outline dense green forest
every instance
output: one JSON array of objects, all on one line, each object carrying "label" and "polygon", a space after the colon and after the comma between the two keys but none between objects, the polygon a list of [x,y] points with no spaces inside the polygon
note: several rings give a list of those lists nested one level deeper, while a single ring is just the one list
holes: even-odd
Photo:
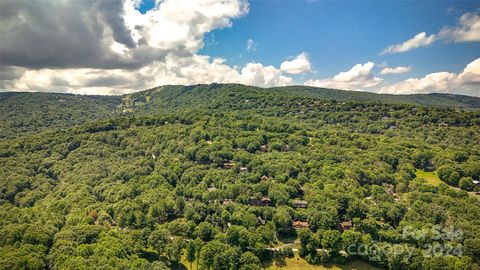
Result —
[{"label": "dense green forest", "polygon": [[95,119],[104,118],[112,115],[116,110],[121,101],[121,97],[117,96],[86,96],[67,94],[41,93],[10,93],[0,93],[0,138],[12,137],[28,133],[41,131],[47,129],[70,127],[77,124],[81,124]]},{"label": "dense green forest", "polygon": [[[137,113],[143,105],[148,104],[140,110],[148,114],[157,113],[166,109],[192,107],[213,108],[209,102],[216,102],[218,108],[225,101],[238,106],[237,101],[247,95],[254,102],[258,95],[264,97],[269,96],[277,99],[302,98],[335,101],[376,102],[388,104],[411,104],[472,110],[480,110],[480,98],[467,96],[445,94],[411,95],[392,95],[329,89],[303,86],[297,86],[266,88],[253,87],[235,84],[213,84],[209,85],[181,86],[165,86],[124,96],[96,96],[48,93],[0,93],[0,138],[10,138],[47,129],[60,128],[67,128],[95,120],[108,118],[123,112],[130,112],[134,108]],[[241,108],[252,107],[252,104],[243,104]]]},{"label": "dense green forest", "polygon": [[[278,263],[295,253],[312,265],[345,264],[358,259],[385,269],[479,269],[480,257],[480,152],[480,115],[478,98],[447,95],[390,96],[323,89],[290,87],[265,89],[239,85],[166,86],[119,97],[102,97],[29,93],[0,95],[1,114],[0,157],[0,269],[262,269]],[[359,252],[358,246],[367,247],[368,252]],[[436,184],[425,175],[439,180]]]}]

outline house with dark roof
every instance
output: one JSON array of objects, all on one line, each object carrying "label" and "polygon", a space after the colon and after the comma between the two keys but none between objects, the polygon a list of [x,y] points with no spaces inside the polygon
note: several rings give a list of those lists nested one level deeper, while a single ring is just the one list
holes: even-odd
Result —
[{"label": "house with dark roof", "polygon": [[255,206],[260,206],[261,204],[261,203],[260,199],[258,199],[253,197],[251,198],[250,198],[248,202],[250,204],[248,205]]},{"label": "house with dark roof", "polygon": [[270,198],[267,196],[264,197],[260,199],[256,199],[258,198],[253,197],[249,199],[249,204],[252,206],[269,206],[271,202]]}]

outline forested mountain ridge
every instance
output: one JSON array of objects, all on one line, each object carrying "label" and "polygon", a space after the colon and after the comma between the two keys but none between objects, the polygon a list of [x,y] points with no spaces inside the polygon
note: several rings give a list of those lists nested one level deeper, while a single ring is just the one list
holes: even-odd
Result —
[{"label": "forested mountain ridge", "polygon": [[[292,86],[265,88],[256,87],[237,84],[209,84],[205,85],[179,86],[163,86],[131,94],[132,97],[145,101],[145,97],[150,96],[151,100],[157,99],[163,101],[162,105],[171,107],[198,104],[207,104],[213,100],[221,99],[227,96],[232,96],[236,95],[248,99],[248,95],[259,95],[275,97],[293,97],[291,96],[305,97],[322,100],[329,100],[359,102],[374,102],[398,104],[412,104],[451,108],[469,108],[476,109],[480,108],[480,98],[476,97],[447,94],[423,94],[401,95],[377,94],[376,93],[331,89],[303,86]],[[169,104],[170,100],[173,104]]]},{"label": "forested mountain ridge", "polygon": [[294,98],[306,98],[320,100],[331,100],[349,102],[374,102],[396,104],[413,104],[449,108],[480,109],[480,98],[467,96],[444,94],[412,95],[383,95],[365,92],[348,91],[301,86],[264,88],[235,84],[210,84],[208,85],[176,86],[164,86],[121,96],[95,96],[49,93],[0,93],[0,137],[11,137],[39,131],[49,128],[66,128],[98,119],[104,119],[118,114],[137,111],[146,114],[153,114],[183,108],[218,108],[222,107],[229,109],[233,106],[238,109],[255,108],[261,108],[268,105],[272,100],[279,99],[288,100]]},{"label": "forested mountain ridge", "polygon": [[[313,98],[306,94],[292,94],[296,89],[275,90],[236,85],[214,85],[184,86],[166,86],[119,97],[98,97],[72,96],[72,102],[86,102],[92,111],[98,106],[101,113],[81,119],[82,123],[72,126],[62,124],[63,129],[45,127],[43,131],[0,139],[0,269],[159,269],[200,267],[204,269],[261,269],[280,263],[296,249],[297,256],[311,264],[347,263],[362,260],[383,268],[396,269],[477,269],[480,256],[480,202],[474,182],[480,179],[480,111],[469,111],[407,103]],[[377,253],[353,254],[346,252],[351,245],[382,245],[400,247],[403,252],[384,254]],[[439,238],[432,234],[434,228],[452,228],[462,232],[461,238]],[[52,109],[64,95],[41,94]],[[429,243],[442,252],[455,251],[454,256],[430,256]],[[426,233],[420,237],[404,236],[404,229]],[[435,184],[421,177],[426,171],[439,179]],[[73,107],[75,113],[81,113],[81,107]],[[24,106],[34,111],[40,108]],[[14,134],[16,126],[8,130]]]},{"label": "forested mountain ridge", "polygon": [[351,101],[358,101],[373,102],[373,101],[385,103],[406,103],[422,105],[457,108],[480,108],[480,97],[475,97],[462,95],[441,93],[421,94],[398,95],[386,94],[379,94],[367,92],[351,91],[300,86],[284,87],[284,89],[290,93],[318,98],[324,98]]},{"label": "forested mountain ridge", "polygon": [[0,138],[17,136],[32,132],[36,132],[47,129],[58,128],[67,128],[77,124],[81,124],[93,120],[110,116],[117,111],[117,106],[121,101],[121,97],[117,96],[93,96],[66,94],[48,93],[16,93],[9,92],[5,93],[0,93]]}]

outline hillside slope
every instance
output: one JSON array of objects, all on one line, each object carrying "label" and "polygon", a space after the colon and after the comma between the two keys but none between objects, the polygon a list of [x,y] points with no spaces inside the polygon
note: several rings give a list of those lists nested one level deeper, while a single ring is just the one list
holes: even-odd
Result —
[{"label": "hillside slope", "polygon": [[388,103],[409,103],[430,106],[452,107],[459,108],[480,108],[480,98],[471,96],[447,94],[440,93],[424,94],[397,95],[385,94],[379,94],[367,92],[341,90],[301,86],[294,86],[290,87],[272,88],[275,90],[282,90],[292,94],[317,98],[363,101],[372,102],[372,101]]},{"label": "hillside slope", "polygon": [[115,113],[117,106],[121,101],[121,97],[117,96],[93,96],[66,94],[47,93],[0,93],[0,138],[18,136],[26,133],[39,131],[54,128],[67,128],[77,124],[81,124],[93,120],[109,116]]},{"label": "hillside slope", "polygon": [[[183,259],[186,250],[200,250],[192,261],[205,269],[268,269],[283,260],[289,265],[292,260],[272,251],[290,242],[303,269],[315,265],[336,262],[354,263],[359,259],[384,269],[474,269],[478,266],[480,235],[480,201],[459,188],[474,190],[473,181],[480,179],[480,111],[465,111],[415,105],[317,99],[268,89],[231,85],[205,85],[188,87],[171,86],[107,100],[93,101],[81,96],[77,103],[87,102],[91,108],[115,108],[115,102],[122,102],[111,116],[63,130],[54,129],[14,138],[1,138],[0,147],[0,269],[97,269],[99,264],[105,269],[191,269]],[[346,257],[340,254],[353,248],[372,244],[395,248],[400,245],[409,250],[396,256],[379,256],[375,251],[361,256]],[[461,230],[463,236],[433,242],[429,237],[410,238],[404,236],[404,228],[433,236],[436,231],[424,231],[433,225],[445,231]],[[463,256],[429,256],[431,242],[441,248],[461,247]],[[428,179],[422,179],[421,171],[436,171],[443,182],[436,186],[428,185]],[[57,108],[58,99],[41,100]],[[364,263],[361,270],[372,269]]]},{"label": "hillside slope", "polygon": [[[359,258],[365,261],[361,270],[372,269],[367,263],[386,269],[478,269],[480,241],[480,201],[462,189],[480,191],[472,182],[480,179],[480,111],[468,111],[414,105],[317,98],[289,93],[293,88],[275,90],[236,85],[202,85],[189,87],[169,86],[119,97],[92,97],[50,94],[8,94],[2,102],[21,115],[16,115],[7,110],[9,121],[23,120],[26,125],[15,127],[28,129],[28,124],[42,123],[44,131],[0,139],[0,269],[94,269],[100,265],[107,269],[192,269],[182,260],[186,250],[197,251],[193,261],[204,269],[267,269],[278,261],[292,261],[274,250],[289,242],[301,258],[302,267],[335,262],[355,263]],[[423,230],[432,227],[460,230],[464,236],[439,242],[429,238],[405,238],[404,228],[435,236],[434,232]],[[409,248],[394,256],[379,256],[375,251],[361,256],[343,256],[345,250],[372,244]],[[431,252],[425,243],[446,244],[440,248],[461,247],[464,255],[423,257]],[[418,171],[437,171],[442,183],[433,187]],[[85,123],[61,130],[57,128],[72,125],[76,121]]]},{"label": "hillside slope", "polygon": [[22,135],[26,132],[35,132],[49,128],[66,128],[93,120],[107,118],[116,114],[125,113],[152,114],[168,112],[180,109],[198,109],[202,108],[208,110],[220,108],[242,110],[248,109],[259,110],[267,108],[276,107],[272,112],[282,113],[282,108],[288,104],[294,99],[303,104],[315,102],[329,101],[353,103],[368,103],[407,104],[451,108],[462,108],[475,110],[480,108],[480,98],[476,97],[444,94],[412,95],[387,95],[364,92],[339,90],[300,86],[265,88],[235,84],[204,84],[200,85],[183,86],[177,85],[163,86],[122,96],[94,96],[48,93],[0,93],[0,138]]},{"label": "hillside slope", "polygon": [[156,105],[151,107],[159,107],[159,104],[163,108],[181,107],[199,105],[206,105],[211,106],[219,101],[223,101],[227,100],[237,104],[239,99],[252,101],[248,97],[258,97],[258,95],[265,97],[276,98],[306,97],[316,99],[325,100],[390,103],[397,104],[411,104],[440,107],[476,109],[480,108],[480,98],[469,96],[436,93],[436,94],[395,95],[383,94],[379,94],[367,92],[341,90],[302,86],[293,86],[265,88],[235,84],[200,84],[202,85],[182,86],[175,85],[158,87],[129,95],[134,99],[145,102],[147,96],[150,102],[154,100]]}]

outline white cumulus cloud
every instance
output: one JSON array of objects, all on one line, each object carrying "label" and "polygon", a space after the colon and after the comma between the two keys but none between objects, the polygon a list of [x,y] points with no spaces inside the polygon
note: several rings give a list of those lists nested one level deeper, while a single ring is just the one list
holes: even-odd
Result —
[{"label": "white cumulus cloud", "polygon": [[384,75],[387,74],[399,74],[406,73],[410,71],[411,71],[411,66],[403,67],[405,66],[400,66],[396,67],[387,67],[383,68],[380,72],[380,74]]},{"label": "white cumulus cloud", "polygon": [[330,88],[340,89],[357,90],[362,90],[376,86],[384,80],[378,77],[375,77],[373,73],[373,69],[375,65],[373,62],[368,62],[363,64],[357,64],[349,70],[345,72],[341,72],[332,78],[325,79],[321,80],[309,80],[305,82],[305,85],[321,87]]},{"label": "white cumulus cloud", "polygon": [[[231,26],[231,20],[246,15],[249,7],[246,0],[172,0],[158,1],[155,7],[143,14],[136,10],[139,0],[108,1],[90,0],[61,2],[50,0],[26,2],[13,0],[4,0],[1,5],[6,8],[2,14],[0,32],[2,39],[0,43],[0,89],[20,91],[38,91],[67,92],[87,94],[114,94],[131,92],[165,84],[230,83],[243,83],[260,86],[286,85],[292,83],[292,79],[283,75],[279,68],[259,63],[248,63],[243,67],[229,66],[223,58],[214,58],[197,53],[203,46],[204,35],[213,30]],[[250,50],[255,49],[255,41],[247,41]],[[44,7],[52,9],[48,13]],[[45,29],[44,33],[38,30]]]},{"label": "white cumulus cloud", "polygon": [[280,69],[284,72],[291,74],[299,74],[311,71],[311,64],[307,54],[303,52],[291,60],[285,61],[281,64]]},{"label": "white cumulus cloud", "polygon": [[259,63],[248,63],[241,71],[241,77],[240,82],[244,84],[252,85],[269,86],[281,86],[288,85],[293,83],[292,79],[286,76],[281,75],[281,71],[273,66],[264,66]]},{"label": "white cumulus cloud", "polygon": [[430,93],[434,92],[453,93],[457,93],[461,92],[465,94],[476,96],[480,96],[480,57],[467,65],[463,71],[457,74],[450,72],[437,72],[428,74],[422,78],[410,78],[404,81],[380,88],[380,93],[399,94]]},{"label": "white cumulus cloud", "polygon": [[239,0],[216,1],[210,0],[206,1],[194,0],[168,0],[160,2],[157,8],[149,9],[145,14],[141,14],[135,7],[135,3],[130,0],[127,0],[124,5],[124,13],[123,17],[135,40],[138,42],[143,38],[150,47],[162,49],[175,49],[179,48],[190,52],[194,52],[200,49],[203,45],[203,36],[212,30],[231,26],[231,19],[243,16],[248,12],[248,5],[245,1]]},{"label": "white cumulus cloud", "polygon": [[446,39],[448,41],[452,41],[456,43],[465,42],[480,42],[480,15],[477,13],[466,13],[460,17],[458,26],[454,27],[445,27],[440,31],[438,35],[442,38]]},{"label": "white cumulus cloud", "polygon": [[462,43],[463,42],[480,42],[480,16],[478,12],[472,12],[464,14],[460,17],[456,26],[450,27],[444,27],[436,34],[427,35],[425,32],[421,32],[412,38],[402,43],[394,45],[391,45],[384,49],[380,54],[396,53],[409,51],[420,47],[424,47],[429,45],[436,41],[441,40],[448,42]]},{"label": "white cumulus cloud", "polygon": [[408,51],[414,49],[424,46],[428,46],[436,40],[436,38],[435,34],[430,35],[428,36],[425,32],[421,32],[412,38],[400,44],[393,45],[389,46],[380,53],[382,54],[395,53]]},{"label": "white cumulus cloud", "polygon": [[182,85],[205,83],[241,83],[251,85],[267,87],[274,86],[281,86],[293,84],[292,78],[282,75],[281,70],[271,65],[265,66],[260,63],[249,63],[239,70],[226,64],[224,59],[218,58],[212,59],[208,56],[200,55],[194,55],[190,57],[180,57],[173,55],[168,55],[164,61],[155,62],[135,71],[118,69],[114,70],[106,70],[82,68],[78,69],[65,69],[59,70],[51,69],[27,70],[9,86],[18,91],[40,91],[44,89],[55,92],[72,92],[80,94],[122,94],[144,89],[155,86],[170,84],[184,84]]}]

